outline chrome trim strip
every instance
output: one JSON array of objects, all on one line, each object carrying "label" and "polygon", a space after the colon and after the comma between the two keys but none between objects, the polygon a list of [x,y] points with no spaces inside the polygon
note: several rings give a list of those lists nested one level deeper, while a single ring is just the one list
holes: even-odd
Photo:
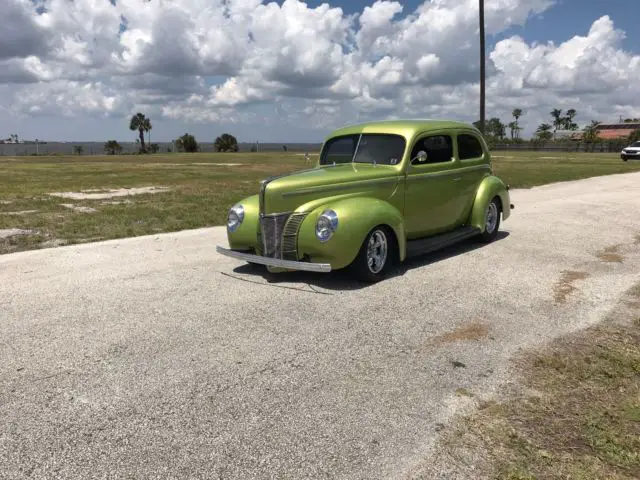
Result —
[{"label": "chrome trim strip", "polygon": [[407,179],[410,180],[414,179],[419,180],[427,178],[436,178],[440,177],[449,176],[471,172],[478,170],[485,170],[490,171],[491,169],[489,165],[476,165],[478,166],[473,166],[454,169],[438,172],[410,173],[407,175]]},{"label": "chrome trim strip", "polygon": [[221,254],[230,257],[254,263],[287,269],[296,270],[318,272],[331,272],[331,265],[327,263],[317,263],[283,260],[245,253],[235,251],[218,246],[216,246],[216,251]]},{"label": "chrome trim strip", "polygon": [[300,195],[317,192],[318,191],[324,191],[329,192],[343,190],[356,188],[362,186],[375,185],[396,184],[399,182],[399,178],[395,176],[391,178],[388,178],[365,180],[349,182],[345,182],[340,184],[328,186],[317,186],[286,192],[282,194],[283,197],[287,197]]}]

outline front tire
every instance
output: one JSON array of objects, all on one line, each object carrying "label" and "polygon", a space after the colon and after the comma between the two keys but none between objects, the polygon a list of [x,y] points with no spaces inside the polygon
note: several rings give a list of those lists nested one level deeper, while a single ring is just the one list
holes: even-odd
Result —
[{"label": "front tire", "polygon": [[356,258],[351,266],[354,274],[360,280],[371,283],[379,281],[385,278],[393,263],[394,256],[396,252],[396,243],[395,236],[387,227],[379,226],[371,230],[365,239]]},{"label": "front tire", "polygon": [[485,212],[485,221],[484,230],[480,235],[480,239],[482,242],[489,243],[495,240],[497,237],[500,225],[501,211],[501,204],[498,197],[494,197],[489,203]]}]

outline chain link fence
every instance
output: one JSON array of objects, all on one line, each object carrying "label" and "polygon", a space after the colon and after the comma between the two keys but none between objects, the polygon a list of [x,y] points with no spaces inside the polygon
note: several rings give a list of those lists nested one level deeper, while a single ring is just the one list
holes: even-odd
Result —
[{"label": "chain link fence", "polygon": [[[22,156],[79,155],[77,148],[81,149],[81,155],[105,155],[104,143],[98,142],[37,142],[13,144],[0,144],[0,156],[8,156],[15,157]],[[310,153],[319,151],[322,143],[290,143],[286,144],[274,143],[239,143],[239,152],[250,152],[256,150],[260,152],[289,152]],[[122,148],[121,155],[138,154],[140,145],[132,142],[118,142]],[[151,142],[158,146],[157,154],[166,154],[178,151],[172,142]],[[199,143],[199,152],[215,152],[214,142],[208,143]]]},{"label": "chain link fence", "polygon": [[[81,155],[105,155],[104,143],[96,142],[39,142],[38,144],[29,142],[16,144],[0,144],[0,157],[5,156],[15,157],[22,156],[79,155],[77,147],[81,148]],[[498,143],[490,146],[491,151],[524,151],[618,153],[629,144],[625,141],[608,141],[589,143],[572,141],[574,142],[549,142],[543,143],[529,142],[504,144]],[[239,143],[239,152],[277,152],[318,153],[321,147],[322,143],[291,143],[287,144],[273,143],[256,144],[252,143]],[[122,148],[121,155],[138,154],[140,145],[133,142],[123,142],[119,144]],[[158,154],[166,154],[177,151],[173,142],[157,142]],[[199,151],[213,153],[215,149],[214,142],[208,143],[199,143]]]}]

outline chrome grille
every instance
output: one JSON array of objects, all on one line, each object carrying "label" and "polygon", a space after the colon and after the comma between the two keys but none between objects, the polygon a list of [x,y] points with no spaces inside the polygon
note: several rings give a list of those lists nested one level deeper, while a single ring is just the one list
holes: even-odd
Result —
[{"label": "chrome grille", "polygon": [[267,257],[274,258],[281,258],[281,248],[282,234],[285,223],[289,217],[289,213],[282,213],[280,214],[273,214],[265,215],[260,218],[260,225],[263,250],[262,254]]},{"label": "chrome grille", "polygon": [[306,213],[281,213],[261,216],[260,225],[259,239],[263,249],[262,255],[268,257],[289,260],[297,260],[297,238],[299,229],[302,222],[307,215]]},{"label": "chrome grille", "polygon": [[298,260],[297,247],[298,232],[301,224],[306,217],[308,213],[295,213],[290,215],[285,225],[282,237],[282,258],[286,260]]}]

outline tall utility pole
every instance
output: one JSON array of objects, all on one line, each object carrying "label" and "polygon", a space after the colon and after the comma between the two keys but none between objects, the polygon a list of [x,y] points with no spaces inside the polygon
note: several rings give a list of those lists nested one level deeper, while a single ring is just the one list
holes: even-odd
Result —
[{"label": "tall utility pole", "polygon": [[480,38],[480,130],[482,134],[484,134],[485,128],[485,33],[484,10],[484,0],[479,0],[479,16]]}]

